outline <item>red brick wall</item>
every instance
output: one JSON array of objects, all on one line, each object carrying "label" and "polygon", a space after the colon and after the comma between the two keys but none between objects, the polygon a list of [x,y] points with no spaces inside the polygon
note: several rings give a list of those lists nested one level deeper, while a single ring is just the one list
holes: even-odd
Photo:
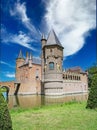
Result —
[{"label": "red brick wall", "polygon": [[9,87],[9,95],[13,95],[14,93],[14,81],[7,81],[5,82],[0,82],[0,86],[3,87],[1,86],[5,86]]}]

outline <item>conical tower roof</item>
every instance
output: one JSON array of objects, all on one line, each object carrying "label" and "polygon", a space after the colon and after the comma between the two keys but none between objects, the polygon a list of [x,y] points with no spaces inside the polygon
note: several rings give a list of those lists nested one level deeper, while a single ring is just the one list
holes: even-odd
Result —
[{"label": "conical tower roof", "polygon": [[49,36],[48,36],[46,45],[58,45],[62,47],[62,45],[58,39],[53,29],[52,29],[49,34]]},{"label": "conical tower roof", "polygon": [[32,54],[30,52],[29,60],[32,60]]},{"label": "conical tower roof", "polygon": [[19,59],[23,58],[22,51],[20,50],[18,57]]}]

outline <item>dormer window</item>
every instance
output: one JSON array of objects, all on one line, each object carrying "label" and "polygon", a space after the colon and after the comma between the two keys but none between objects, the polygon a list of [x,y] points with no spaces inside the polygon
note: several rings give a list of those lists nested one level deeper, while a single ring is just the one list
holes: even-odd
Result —
[{"label": "dormer window", "polygon": [[49,64],[49,68],[50,70],[54,70],[54,62],[50,62]]}]

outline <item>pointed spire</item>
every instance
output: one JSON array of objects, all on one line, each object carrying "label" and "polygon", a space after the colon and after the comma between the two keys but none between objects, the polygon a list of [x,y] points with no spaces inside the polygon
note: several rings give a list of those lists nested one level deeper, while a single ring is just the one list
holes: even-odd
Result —
[{"label": "pointed spire", "polygon": [[42,45],[42,49],[46,44],[46,40],[47,41],[43,33],[42,36],[41,41]]},{"label": "pointed spire", "polygon": [[53,29],[52,29],[49,34],[47,41],[47,44],[45,45],[57,45],[62,46],[55,33]]},{"label": "pointed spire", "polygon": [[29,55],[27,51],[26,54],[25,64],[27,64],[29,60]]},{"label": "pointed spire", "polygon": [[29,56],[28,52],[26,52],[26,58],[30,57]]},{"label": "pointed spire", "polygon": [[20,50],[18,57],[19,58],[23,58],[22,51]]},{"label": "pointed spire", "polygon": [[29,68],[32,68],[32,54],[30,52],[29,61]]},{"label": "pointed spire", "polygon": [[32,54],[30,52],[30,56],[29,59],[32,60]]},{"label": "pointed spire", "polygon": [[43,33],[42,35],[42,39],[45,39],[45,35]]},{"label": "pointed spire", "polygon": [[42,42],[43,40],[46,41],[46,39],[44,34],[43,32],[41,39]]}]

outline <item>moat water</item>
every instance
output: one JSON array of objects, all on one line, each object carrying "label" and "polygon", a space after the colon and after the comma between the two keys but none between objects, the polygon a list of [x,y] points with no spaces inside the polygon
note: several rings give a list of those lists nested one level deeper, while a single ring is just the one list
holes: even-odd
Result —
[{"label": "moat water", "polygon": [[33,95],[26,95],[10,96],[8,98],[8,105],[9,109],[16,107],[28,108],[37,107],[44,105],[59,104],[71,101],[75,100],[73,101],[86,101],[88,97],[88,95],[86,94],[72,94],[72,95],[56,96],[49,96]]}]

